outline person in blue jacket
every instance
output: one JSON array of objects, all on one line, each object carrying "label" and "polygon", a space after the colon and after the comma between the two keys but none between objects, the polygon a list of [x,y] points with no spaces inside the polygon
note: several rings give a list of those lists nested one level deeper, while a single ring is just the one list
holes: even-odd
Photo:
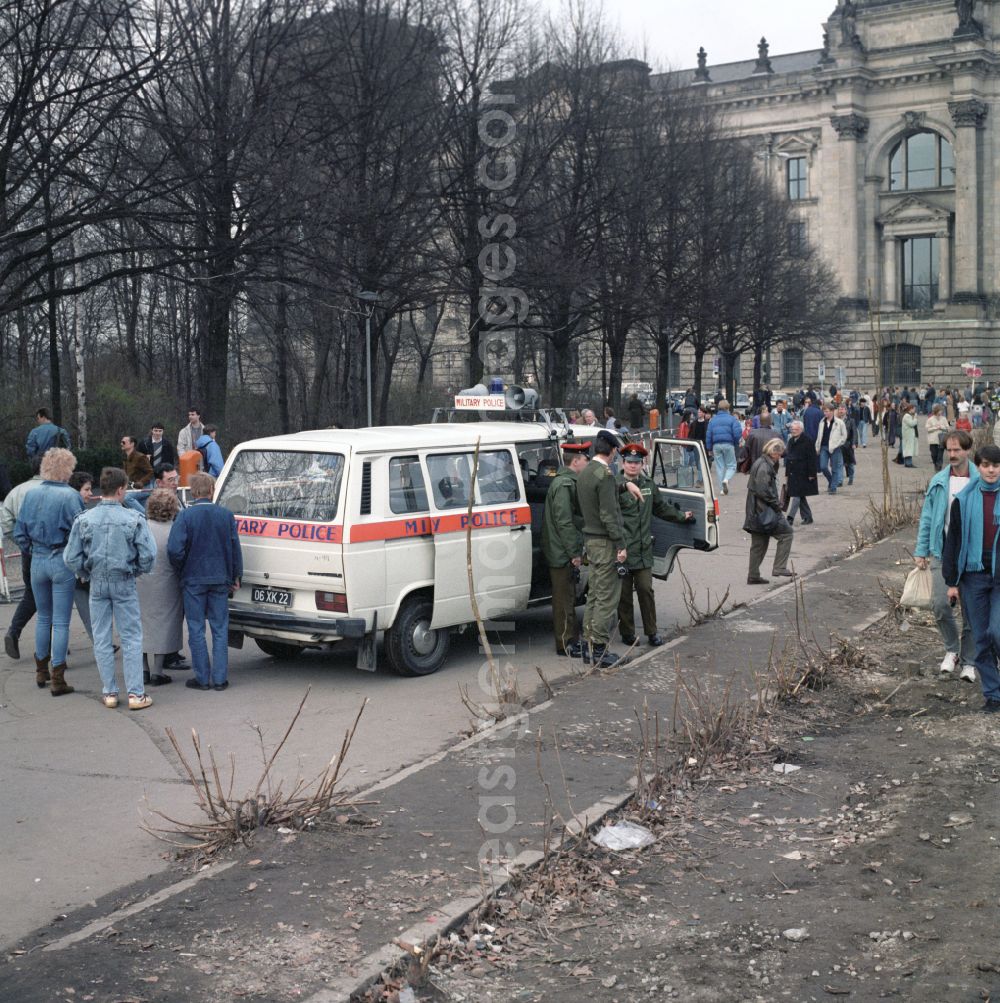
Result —
[{"label": "person in blue jacket", "polygon": [[957,601],[961,596],[963,610],[969,619],[976,649],[975,664],[979,674],[984,701],[982,710],[987,713],[1000,713],[1000,675],[997,668],[997,660],[1000,653],[1000,584],[997,545],[1000,540],[1000,447],[991,444],[982,448],[977,457],[979,479],[968,484],[957,496],[951,506],[949,525],[942,560],[944,577],[949,601]]},{"label": "person in blue jacket", "polygon": [[[191,504],[178,515],[170,531],[167,547],[168,557],[181,582],[194,678],[187,680],[186,687],[201,690],[213,689],[220,691],[228,688],[228,600],[231,589],[238,589],[243,572],[242,552],[234,516],[230,511],[213,503],[214,478],[200,471],[190,478]],[[209,661],[206,636],[206,621],[212,632],[212,655]]]},{"label": "person in blue jacket", "polygon": [[205,425],[204,434],[197,439],[195,446],[202,454],[205,472],[209,473],[213,478],[217,478],[221,473],[224,463],[222,452],[216,441],[217,429],[215,425]]},{"label": "person in blue jacket", "polygon": [[967,431],[957,430],[949,433],[943,445],[949,464],[932,478],[926,491],[920,518],[914,556],[916,567],[932,571],[932,611],[946,650],[940,669],[942,674],[951,675],[961,663],[961,679],[975,683],[974,646],[968,618],[963,615],[963,626],[960,636],[952,608],[949,603],[941,567],[951,503],[965,487],[979,479],[977,468],[969,459],[973,441]]},{"label": "person in blue jacket", "polygon": [[808,398],[808,406],[804,409],[801,417],[803,424],[805,433],[814,441],[818,441],[817,436],[819,426],[823,418],[823,411],[819,406],[814,396]]},{"label": "person in blue jacket", "polygon": [[29,460],[43,456],[49,448],[58,447],[71,450],[71,441],[68,432],[63,428],[53,423],[49,411],[43,407],[36,411],[36,425],[29,433],[26,440],[26,449]]},{"label": "person in blue jacket", "polygon": [[719,400],[718,411],[709,422],[706,434],[706,449],[714,459],[716,474],[724,494],[729,494],[728,482],[736,474],[736,450],[742,440],[743,425],[730,412],[729,402],[723,398]]}]

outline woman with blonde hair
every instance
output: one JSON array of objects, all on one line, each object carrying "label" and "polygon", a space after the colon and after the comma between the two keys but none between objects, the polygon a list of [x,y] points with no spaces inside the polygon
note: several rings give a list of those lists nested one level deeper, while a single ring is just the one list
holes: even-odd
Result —
[{"label": "woman with blonde hair", "polygon": [[169,684],[173,679],[164,672],[165,659],[172,653],[179,651],[183,644],[183,600],[180,582],[167,556],[167,544],[172,524],[181,507],[176,492],[163,488],[152,491],[146,503],[147,524],[156,544],[156,559],[151,573],[139,577],[136,581],[141,613],[143,645],[144,682],[154,686]]},{"label": "woman with blonde hair", "polygon": [[39,469],[43,484],[25,496],[13,534],[21,550],[31,552],[31,585],[37,607],[35,646],[36,684],[41,689],[51,682],[50,693],[55,696],[71,693],[75,690],[65,682],[66,659],[76,580],[73,572],[64,564],[63,553],[74,521],[85,509],[79,492],[67,483],[77,463],[73,453],[66,449],[52,448],[45,453]]}]

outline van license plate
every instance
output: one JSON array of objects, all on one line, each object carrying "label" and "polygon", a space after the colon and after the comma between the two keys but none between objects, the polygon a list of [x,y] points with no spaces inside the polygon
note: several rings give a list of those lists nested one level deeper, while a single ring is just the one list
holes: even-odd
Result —
[{"label": "van license plate", "polygon": [[252,589],[252,602],[259,603],[284,607],[291,607],[292,595],[290,591],[286,590],[255,586]]}]

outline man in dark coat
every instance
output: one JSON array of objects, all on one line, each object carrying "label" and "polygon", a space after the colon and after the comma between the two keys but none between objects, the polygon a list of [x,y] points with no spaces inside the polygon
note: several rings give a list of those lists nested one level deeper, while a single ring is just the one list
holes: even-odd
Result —
[{"label": "man in dark coat", "polygon": [[772,427],[773,423],[770,413],[761,413],[759,417],[759,427],[753,429],[746,441],[746,445],[752,465],[762,454],[763,448],[767,441],[777,438],[782,439],[782,435]]},{"label": "man in dark coat", "polygon": [[164,427],[162,422],[154,422],[151,427],[150,435],[138,444],[138,451],[149,457],[150,463],[154,470],[160,464],[168,464],[176,468],[178,462],[177,453],[172,443],[164,437]]},{"label": "man in dark coat", "polygon": [[588,442],[565,442],[562,448],[564,465],[553,478],[546,493],[541,540],[542,551],[549,568],[552,591],[552,608],[553,626],[557,655],[581,657],[582,653],[576,617],[576,588],[584,547],[582,528],[583,523],[577,499],[577,475],[588,464],[588,452],[592,443]]},{"label": "man in dark coat", "polygon": [[809,405],[804,410],[802,414],[802,419],[805,433],[815,442],[820,424],[823,419],[823,414],[822,410],[818,405],[814,397],[809,401]]},{"label": "man in dark coat", "polygon": [[629,426],[632,431],[640,430],[644,425],[645,408],[637,393],[633,393],[630,398],[627,405],[627,411],[629,419]]},{"label": "man in dark coat", "polygon": [[781,511],[776,482],[778,466],[785,451],[785,444],[779,438],[766,442],[762,455],[751,468],[749,478],[744,531],[751,535],[751,543],[747,583],[752,585],[766,584],[770,581],[760,576],[760,566],[766,554],[771,537],[775,538],[777,545],[771,574],[777,577],[793,577],[795,573],[787,568],[794,533]]},{"label": "man in dark coat", "polygon": [[794,420],[790,426],[790,433],[785,456],[788,495],[790,500],[786,519],[790,525],[794,524],[795,515],[801,511],[802,525],[813,524],[813,517],[807,498],[818,495],[818,460],[814,440],[805,433],[802,421]]}]

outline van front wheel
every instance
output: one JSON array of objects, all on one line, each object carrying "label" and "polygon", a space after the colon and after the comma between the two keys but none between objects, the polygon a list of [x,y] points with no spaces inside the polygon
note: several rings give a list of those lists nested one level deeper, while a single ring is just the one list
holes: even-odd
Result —
[{"label": "van front wheel", "polygon": [[449,649],[450,639],[448,629],[430,629],[433,612],[433,601],[425,596],[412,596],[404,601],[394,622],[385,634],[385,650],[391,668],[399,675],[409,677],[426,675],[436,672],[442,665]]}]

